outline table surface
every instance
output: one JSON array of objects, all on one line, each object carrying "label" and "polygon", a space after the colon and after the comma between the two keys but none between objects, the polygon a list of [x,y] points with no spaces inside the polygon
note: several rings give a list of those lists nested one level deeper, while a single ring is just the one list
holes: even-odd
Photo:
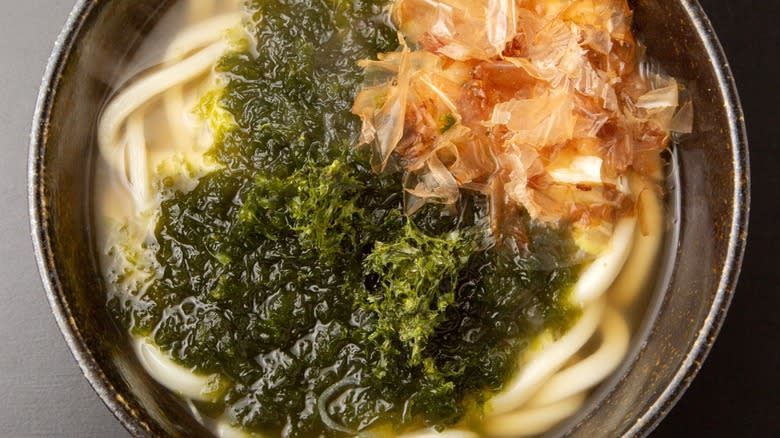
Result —
[{"label": "table surface", "polygon": [[[73,0],[0,0],[0,48],[0,145],[7,155],[0,161],[0,194],[5,212],[0,219],[0,279],[0,422],[0,437],[46,436],[91,437],[122,437],[129,436],[100,401],[81,374],[52,318],[32,255],[27,212],[26,173],[28,138],[34,105],[43,70],[54,41],[73,4]],[[729,55],[740,89],[747,116],[753,164],[753,204],[748,251],[739,290],[719,340],[692,387],[652,436],[676,436],[690,429],[704,436],[777,436],[780,432],[777,414],[780,408],[778,336],[780,324],[774,310],[779,307],[778,290],[780,271],[774,267],[774,257],[767,257],[780,235],[774,220],[778,212],[776,189],[780,186],[780,117],[778,113],[778,31],[773,22],[780,17],[778,3],[773,0],[745,2],[741,0],[702,0]]]}]

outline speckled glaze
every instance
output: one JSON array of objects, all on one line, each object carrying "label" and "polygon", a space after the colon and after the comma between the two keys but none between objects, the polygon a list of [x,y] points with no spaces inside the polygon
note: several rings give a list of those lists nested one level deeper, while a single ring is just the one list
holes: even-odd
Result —
[{"label": "speckled glaze", "polygon": [[[703,11],[695,0],[642,0],[630,2],[635,9],[635,28],[651,56],[660,61],[668,72],[692,85],[695,110],[695,131],[678,146],[680,177],[680,213],[674,228],[677,238],[670,250],[677,257],[653,301],[626,363],[611,380],[594,393],[586,409],[547,435],[579,437],[647,435],[678,400],[700,368],[722,324],[737,282],[745,245],[749,208],[749,162],[743,116],[733,78],[721,47]],[[95,124],[111,82],[154,20],[170,2],[155,0],[79,0],[56,44],[42,84],[34,118],[29,157],[29,196],[32,233],[39,270],[56,320],[83,373],[106,405],[134,436],[205,436],[209,433],[194,420],[179,400],[149,378],[135,361],[126,334],[112,323],[105,309],[105,296],[91,232],[92,169],[96,151]]]}]

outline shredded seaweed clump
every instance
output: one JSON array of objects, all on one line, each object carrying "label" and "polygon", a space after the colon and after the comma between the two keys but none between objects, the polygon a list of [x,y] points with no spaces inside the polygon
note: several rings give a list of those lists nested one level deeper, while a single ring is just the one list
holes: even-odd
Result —
[{"label": "shredded seaweed clump", "polygon": [[[400,237],[390,243],[376,242],[373,250],[364,261],[364,272],[378,279],[378,290],[373,293],[367,293],[362,304],[365,310],[377,315],[378,319],[369,339],[380,340],[383,353],[397,357],[402,353],[392,345],[397,339],[409,354],[408,364],[415,366],[423,364],[423,353],[428,342],[435,330],[445,319],[445,311],[455,303],[455,291],[458,273],[467,263],[472,251],[472,243],[457,232],[448,233],[440,237],[430,237],[422,232],[411,222],[407,222]],[[384,356],[383,363],[391,359]]]}]

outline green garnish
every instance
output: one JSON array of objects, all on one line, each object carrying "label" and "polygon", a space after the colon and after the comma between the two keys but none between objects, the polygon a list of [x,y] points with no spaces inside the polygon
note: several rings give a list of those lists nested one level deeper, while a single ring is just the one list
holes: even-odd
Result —
[{"label": "green garnish", "polygon": [[452,113],[447,113],[442,115],[439,121],[439,126],[440,126],[439,130],[441,134],[443,134],[450,130],[458,121]]}]

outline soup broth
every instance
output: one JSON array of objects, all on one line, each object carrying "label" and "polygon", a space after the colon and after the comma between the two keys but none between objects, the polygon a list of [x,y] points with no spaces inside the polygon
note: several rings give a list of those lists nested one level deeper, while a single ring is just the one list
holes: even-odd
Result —
[{"label": "soup broth", "polygon": [[[468,17],[504,17],[506,34],[498,37],[474,24],[473,48],[459,32],[436,33],[437,26],[462,26],[458,2],[299,0],[179,0],[163,14],[118,77],[100,121],[95,203],[99,250],[108,285],[107,309],[132,337],[137,356],[152,377],[186,401],[196,417],[220,436],[306,436],[391,435],[521,436],[542,434],[581,409],[590,392],[621,365],[645,308],[669,214],[663,203],[669,166],[661,156],[672,130],[683,131],[689,108],[678,108],[678,84],[631,50],[641,51],[631,35],[613,35],[603,54],[590,47],[608,43],[581,42],[584,64],[596,73],[586,87],[542,69],[530,49],[568,31],[593,36],[580,21],[589,10],[630,16],[622,1],[520,2],[499,0],[473,4]],[[549,17],[560,2],[573,18],[556,35],[534,28],[539,43],[520,43],[537,22],[559,23]],[[624,139],[632,158],[620,165],[621,152],[601,152],[607,142]],[[454,19],[426,22],[432,3]],[[527,152],[538,137],[537,157],[529,161]],[[574,120],[561,123],[562,104]],[[628,59],[637,65],[619,67],[609,64]]]}]

